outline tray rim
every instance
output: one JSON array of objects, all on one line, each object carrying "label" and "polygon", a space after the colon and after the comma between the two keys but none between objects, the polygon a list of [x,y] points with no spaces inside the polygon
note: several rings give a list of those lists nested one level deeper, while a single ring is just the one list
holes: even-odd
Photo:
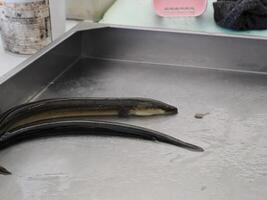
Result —
[{"label": "tray rim", "polygon": [[267,41],[267,38],[260,36],[237,35],[230,35],[223,33],[200,32],[194,31],[188,31],[177,29],[169,29],[159,28],[147,27],[122,25],[110,24],[98,23],[94,23],[90,21],[84,21],[79,23],[71,29],[42,49],[36,53],[30,56],[30,57],[2,76],[0,78],[0,85],[7,81],[12,77],[24,69],[29,65],[41,57],[55,47],[76,33],[82,31],[97,29],[108,28],[115,28],[129,30],[151,31],[156,32],[171,33],[184,34],[198,36],[213,37],[226,38],[241,39],[252,40],[263,41]]}]

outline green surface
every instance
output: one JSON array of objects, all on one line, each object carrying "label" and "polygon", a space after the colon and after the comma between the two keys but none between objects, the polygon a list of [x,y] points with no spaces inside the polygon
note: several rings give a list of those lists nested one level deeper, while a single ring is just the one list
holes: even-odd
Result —
[{"label": "green surface", "polygon": [[267,30],[255,31],[240,31],[242,32],[228,30],[217,26],[214,20],[213,15],[213,8],[212,3],[216,0],[210,0],[207,10],[203,16],[197,17],[187,17],[169,18],[165,18],[157,16],[153,8],[152,0],[117,0],[114,5],[110,8],[103,18],[100,23],[116,24],[134,26],[140,26],[161,28],[174,29],[192,31],[202,32],[217,33],[245,35],[256,36],[260,36],[267,37]]}]

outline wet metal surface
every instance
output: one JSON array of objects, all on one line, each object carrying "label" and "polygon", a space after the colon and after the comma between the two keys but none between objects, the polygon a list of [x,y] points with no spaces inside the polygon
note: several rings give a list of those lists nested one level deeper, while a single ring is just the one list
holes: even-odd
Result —
[{"label": "wet metal surface", "polygon": [[[176,66],[117,60],[97,59],[85,57],[78,61],[55,81],[51,82],[47,88],[37,95],[36,99],[56,97],[106,97],[147,97],[160,100],[178,107],[180,112],[177,116],[157,117],[152,118],[108,119],[142,126],[164,132],[192,143],[202,146],[206,151],[202,153],[191,152],[171,145],[140,140],[114,137],[99,137],[95,136],[50,138],[26,142],[0,152],[0,163],[13,172],[13,176],[0,176],[0,199],[11,200],[23,199],[32,200],[49,200],[122,199],[159,200],[164,199],[175,200],[179,199],[190,200],[227,200],[231,199],[240,200],[265,200],[267,193],[267,105],[267,75],[258,73],[237,72],[223,70]],[[195,113],[211,113],[202,119],[195,119]]]}]

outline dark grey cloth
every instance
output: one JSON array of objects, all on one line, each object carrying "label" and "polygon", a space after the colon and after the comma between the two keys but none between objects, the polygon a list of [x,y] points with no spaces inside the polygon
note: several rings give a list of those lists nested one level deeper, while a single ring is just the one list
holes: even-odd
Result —
[{"label": "dark grey cloth", "polygon": [[214,10],[214,19],[218,25],[229,29],[238,30],[254,30],[267,29],[267,0],[219,0],[213,4]]}]

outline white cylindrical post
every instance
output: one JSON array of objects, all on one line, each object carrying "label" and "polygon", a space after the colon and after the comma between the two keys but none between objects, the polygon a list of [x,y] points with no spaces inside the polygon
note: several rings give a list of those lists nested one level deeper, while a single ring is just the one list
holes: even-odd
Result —
[{"label": "white cylindrical post", "polygon": [[64,33],[65,31],[66,21],[65,23],[66,15],[66,6],[65,0],[49,0],[50,10],[51,19],[52,33],[52,39],[54,40],[56,39]]}]

